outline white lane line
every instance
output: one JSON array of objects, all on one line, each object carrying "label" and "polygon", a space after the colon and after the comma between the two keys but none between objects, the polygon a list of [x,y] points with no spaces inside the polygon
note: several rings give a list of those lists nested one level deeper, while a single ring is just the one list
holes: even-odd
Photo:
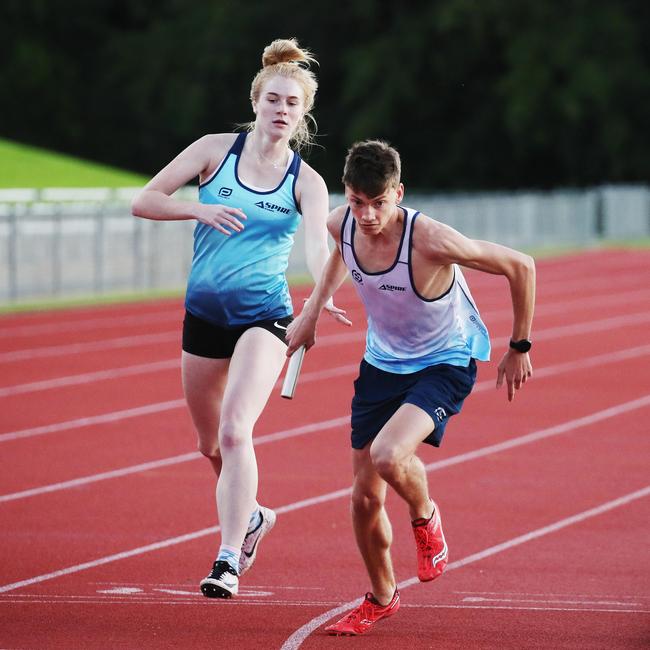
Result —
[{"label": "white lane line", "polygon": [[492,598],[477,596],[469,596],[462,599],[464,603],[478,603],[482,602],[489,603],[533,603],[543,605],[576,605],[611,606],[642,607],[643,603],[624,601],[619,601],[571,599],[548,599],[500,598],[492,597]]},{"label": "white lane line", "polygon": [[[650,405],[650,395],[628,402],[579,418],[498,443],[427,464],[425,468],[430,472],[527,444],[599,422]],[[125,467],[118,469],[11,493],[0,495],[0,503],[27,498],[133,474],[200,459],[202,455],[198,452],[190,452],[184,454]],[[330,429],[349,424],[349,415],[260,436],[253,439],[255,447],[265,444],[289,438]]]},{"label": "white lane line", "polygon": [[439,604],[426,605],[408,604],[401,604],[401,607],[408,607],[430,609],[468,609],[491,610],[530,611],[550,611],[573,612],[600,613],[621,613],[628,614],[641,613],[643,614],[650,613],[650,610],[630,609],[611,609],[603,607],[583,607],[533,606],[509,606],[487,605],[461,605]]},{"label": "white lane line", "polygon": [[650,394],[646,396],[575,419],[508,440],[454,456],[440,461],[435,461],[424,466],[427,471],[431,471],[452,466],[461,463],[524,445],[580,428],[591,425],[622,414],[650,406]]},{"label": "white lane line", "polygon": [[[152,334],[146,334],[78,343],[22,349],[0,353],[0,363],[3,363],[89,352],[96,352],[104,350],[127,348],[164,342],[180,341],[180,326],[171,331]],[[580,328],[582,332],[599,331],[616,326],[626,326],[650,320],[650,316],[647,311],[601,320],[592,320],[573,326]],[[325,335],[318,338],[320,345],[335,345],[365,339],[365,330],[344,333]],[[511,318],[511,314],[507,310],[503,310],[482,312],[482,317],[487,323]],[[561,308],[566,309],[570,308],[567,303],[562,303],[557,309]],[[539,338],[537,331],[534,338]],[[626,303],[632,301],[628,299]]]},{"label": "white lane line", "polygon": [[[17,385],[0,388],[0,398],[9,396],[90,383],[97,381],[110,380],[124,377],[157,372],[172,369],[180,368],[181,363],[180,354],[178,357],[161,361],[142,364],[107,370],[84,373]],[[360,364],[358,363],[323,370],[301,373],[301,382],[343,375],[358,370]],[[278,386],[283,382],[279,379]]]},{"label": "white lane line", "polygon": [[[534,335],[535,340],[541,340],[590,332],[608,331],[617,328],[631,326],[644,323],[650,321],[650,311],[644,311],[639,313],[609,318],[590,322],[578,323],[541,330]],[[507,338],[502,340],[507,342]]]},{"label": "white lane line", "polygon": [[86,342],[9,351],[0,354],[0,362],[8,362],[23,361],[28,359],[52,357],[87,352],[93,352],[142,346],[175,341],[180,341],[181,335],[180,329],[176,327],[174,331],[113,338]]},{"label": "white lane line", "polygon": [[[0,593],[3,593],[95,567],[151,552],[217,533],[220,529],[219,525],[196,531],[104,557],[77,565],[6,585],[0,587]],[[275,508],[276,514],[282,514],[324,503],[351,495],[351,486]],[[427,472],[434,471],[444,466],[456,464],[496,452],[499,445],[492,445],[489,452],[482,453],[481,449],[426,466]],[[618,411],[631,410],[631,403],[628,402],[602,412],[602,417],[613,417]],[[504,547],[503,543],[478,554],[468,556],[472,562],[490,555],[492,549]],[[575,426],[580,426],[597,421],[598,412],[586,418],[580,418]],[[517,444],[525,444],[540,439],[541,431],[536,434],[521,436],[527,440]],[[639,407],[650,404],[650,394],[641,400],[635,400]],[[462,566],[467,559],[450,564],[448,568]],[[568,422],[561,425],[563,432],[571,430]],[[513,447],[517,439],[509,441]],[[555,435],[558,431],[553,431],[547,435]],[[348,604],[338,609],[348,608]],[[328,618],[336,614],[331,612]],[[463,460],[455,460],[461,456]]]},{"label": "white lane line", "polygon": [[180,367],[180,357],[178,358],[140,364],[119,368],[84,373],[37,381],[0,388],[0,398],[9,396],[65,387],[102,381],[178,368]]},{"label": "white lane line", "polygon": [[0,586],[0,593],[4,593],[64,576],[132,557],[155,551],[217,533],[220,529],[217,525],[190,533],[118,553],[114,554],[73,566],[5,585]]},{"label": "white lane line", "polygon": [[[74,573],[159,550],[215,534],[220,531],[220,526],[214,526],[164,540],[83,563],[24,580],[0,586],[0,594]],[[277,514],[281,514],[320,504],[346,496],[350,494],[352,488],[347,488],[296,502],[274,509]]]},{"label": "white lane line", "polygon": [[6,433],[0,435],[0,443],[18,439],[63,431],[123,420],[129,418],[156,413],[185,406],[184,398],[166,401],[94,416],[90,416],[48,425],[44,425]]},{"label": "white lane line", "polygon": [[650,595],[638,594],[628,596],[619,594],[575,594],[557,593],[551,592],[547,593],[523,592],[501,591],[496,592],[492,591],[455,591],[451,593],[463,596],[467,595],[480,596],[496,596],[501,597],[506,596],[534,598],[567,597],[578,599],[592,599],[597,598],[602,600],[627,599],[627,605],[632,600],[638,599],[645,600],[650,600]]},{"label": "white lane line", "polygon": [[[446,570],[448,571],[460,568],[511,549],[528,542],[581,522],[650,495],[650,485],[646,487],[595,507],[524,534],[465,557],[448,565]],[[282,645],[281,650],[296,650],[311,633],[332,618],[347,611],[357,604],[360,600],[356,599],[332,609],[313,619],[294,632]],[[401,590],[419,583],[417,577],[413,577],[398,584],[398,588]]]},{"label": "white lane line", "polygon": [[[15,595],[3,601],[4,605],[31,604],[38,606],[47,605],[87,604],[103,605],[112,604],[171,606],[215,607],[215,603],[205,598],[198,592],[189,596],[178,596],[172,599],[153,597],[146,598],[128,594],[113,597],[89,596],[84,598],[47,596],[37,599]],[[515,606],[463,605],[436,604],[428,605],[409,604],[401,604],[401,608],[422,609],[444,609],[506,611],[566,612],[638,614],[649,614],[650,610],[628,609],[614,609],[590,607]],[[240,591],[237,600],[229,601],[227,607],[244,606],[266,607],[267,611],[270,606],[303,608],[310,607],[320,607],[334,604],[334,602],[310,601],[295,601],[260,598],[264,594],[247,594]]]},{"label": "white lane line", "polygon": [[[560,313],[566,313],[568,307],[574,314],[576,310],[595,307],[602,308],[603,304],[603,296],[601,292],[599,295],[582,298],[578,297],[573,299],[553,302],[545,302],[535,306],[535,316],[545,316]],[[646,289],[641,289],[622,292],[607,297],[607,305],[613,305],[617,304],[628,305],[650,299],[650,291]]]},{"label": "white lane line", "polygon": [[[197,460],[203,457],[199,452],[189,452],[187,453],[104,472],[12,493],[0,495],[0,503],[7,502],[76,487],[102,481],[182,463]],[[253,438],[256,446],[266,444],[287,438],[299,436],[340,426],[349,422],[349,416],[347,416],[310,424]]]},{"label": "white lane line", "polygon": [[[183,407],[186,403],[182,398],[109,413],[66,421],[49,425],[44,425],[0,434],[0,443],[18,439],[58,432],[78,428],[106,423]],[[539,379],[562,373],[589,368],[631,359],[650,354],[650,344],[603,354],[578,360],[535,369],[535,377]],[[308,372],[301,376],[301,384],[320,380],[336,376],[341,376],[358,372],[358,363],[328,369]],[[482,380],[475,385],[473,392],[481,392],[495,387],[495,380]],[[280,379],[277,385],[282,385]]]},{"label": "white lane line", "polygon": [[[0,398],[20,394],[110,379],[170,369],[178,366],[180,362],[178,358],[106,370],[98,371],[4,387],[0,388]],[[637,315],[616,317],[573,325],[556,327],[538,330],[534,337],[536,341],[588,332],[608,330],[618,327],[630,326],[650,320],[650,313],[644,312]],[[365,331],[359,331],[325,336],[318,338],[318,344],[323,347],[363,340],[365,336]],[[493,341],[494,346],[506,346],[508,338],[504,337]],[[336,369],[317,371],[321,373],[331,372],[334,374],[321,376],[336,376],[341,373]],[[307,373],[303,373],[301,381],[305,380]],[[358,368],[358,363],[348,367]]]},{"label": "white lane line", "polygon": [[[167,309],[156,312],[147,311],[147,313],[118,316],[114,314],[103,318],[99,318],[94,316],[89,319],[28,324],[5,327],[0,330],[0,338],[13,338],[44,335],[53,333],[78,332],[91,329],[95,331],[102,328],[114,328],[118,320],[121,327],[154,323],[158,324],[163,320],[182,322],[183,310],[179,303],[178,309]],[[56,318],[56,312],[49,312],[51,318]]]}]

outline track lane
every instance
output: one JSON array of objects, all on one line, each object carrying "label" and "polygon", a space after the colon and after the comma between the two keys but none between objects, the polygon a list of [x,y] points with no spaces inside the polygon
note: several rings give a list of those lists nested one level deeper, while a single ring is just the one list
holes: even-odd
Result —
[{"label": "track lane", "polygon": [[[80,630],[87,635],[86,640],[97,643],[103,631],[105,640],[113,638],[127,644],[132,638],[141,639],[146,646],[146,639],[151,637],[138,630],[137,621],[142,620],[141,613],[146,607],[153,607],[152,614],[155,624],[160,625],[157,629],[167,635],[178,627],[173,624],[173,616],[160,615],[160,606],[142,604],[129,606],[127,598],[122,596],[124,602],[119,605],[110,606],[105,600],[101,606],[96,605],[92,606],[98,621],[97,625],[88,623],[89,617],[82,617],[82,613],[88,613],[88,606],[84,606],[73,608],[79,615]],[[461,437],[460,432],[450,426],[450,431],[454,431],[453,435],[448,436],[442,451],[444,453],[447,446],[453,449],[455,444],[474,442],[483,436],[495,440],[505,432],[511,431],[512,424],[520,421],[521,418],[526,418],[525,407],[531,408],[531,403],[526,400],[517,400],[512,409],[503,404],[500,398],[483,403],[473,411],[469,408],[474,398],[469,401],[463,416],[463,423],[467,422],[467,428],[464,423]],[[161,567],[166,575],[170,575],[170,580],[180,572],[181,576],[178,582],[184,584],[191,584],[194,589],[194,584],[182,570],[187,569],[187,565],[197,566],[198,576],[205,572],[205,561],[206,544],[198,539],[195,543],[190,543],[181,555],[183,562],[178,563],[179,551],[170,549],[169,553],[164,552],[162,555],[154,553],[150,557],[142,556],[124,562],[129,564],[129,568],[122,573],[120,569],[114,572],[114,577],[122,580],[123,585],[125,575],[129,578],[141,577],[143,581],[151,580],[151,576],[161,574]],[[613,387],[615,391],[614,396],[621,397],[627,390],[627,381],[619,381],[618,377],[612,378],[611,374],[602,380],[599,378],[595,383],[594,395],[585,395],[584,386],[588,384],[591,388],[593,375],[597,372],[594,368],[589,373],[585,373],[585,380],[568,385],[564,382],[548,392],[545,390],[539,393],[535,392],[535,401],[538,405],[551,403],[554,407],[543,413],[536,407],[535,419],[539,418],[551,422],[553,413],[556,416],[565,412],[573,399],[583,398],[584,402],[579,403],[579,407],[589,406],[589,398],[600,403],[612,396]],[[299,478],[301,482],[313,476],[314,472],[313,468],[317,466],[309,463],[318,461],[329,452],[328,458],[333,457],[331,436],[335,433],[323,436],[323,444],[312,444],[311,438],[308,450],[299,451],[299,463],[292,463],[289,469],[285,467],[272,450],[272,445],[259,449],[258,453],[264,455],[264,466],[268,468],[278,468],[275,473],[268,472],[263,479],[271,482],[264,485],[265,494],[272,496],[280,493],[281,488],[288,490],[295,489],[295,481],[291,475],[299,466],[300,470]],[[298,540],[317,538],[317,533],[322,532],[323,521],[327,527],[336,526],[332,530],[334,537],[312,552],[318,552],[318,558],[322,558],[328,549],[340,549],[352,543],[346,509],[342,503],[331,503],[333,507],[323,516],[319,513],[326,507],[323,505],[316,508],[319,514],[313,516],[316,520],[313,527],[300,512],[284,514],[281,519],[283,527],[291,521],[294,527],[295,534],[287,538]],[[276,614],[269,620],[269,607],[249,605],[242,598],[238,603],[228,604],[219,603],[217,606],[225,605],[228,609],[229,615],[235,616],[240,629],[245,629],[254,639],[256,633],[262,628],[265,632],[264,637],[267,644],[276,637],[279,632],[286,631],[288,620]],[[592,489],[591,484],[594,478],[591,472],[593,464],[589,463],[586,467],[570,462],[572,458],[581,454],[584,460],[590,461],[592,454],[600,459],[600,456],[609,457],[608,451],[611,447],[611,440],[606,433],[596,426],[596,433],[592,434],[584,441],[576,444],[576,448],[565,456],[567,462],[566,473],[569,477],[579,472],[581,480],[585,481],[585,495]],[[629,421],[631,425],[627,426],[628,420],[621,417],[617,422],[617,426],[624,426],[626,430],[617,440],[619,453],[625,457],[625,462],[632,462],[629,458],[635,458],[634,462],[640,463],[643,457],[648,457],[645,448],[640,450],[635,446],[641,437],[632,426],[639,421],[637,417]],[[276,552],[271,553],[274,536],[269,537],[270,549],[267,562],[263,563],[265,555],[261,556],[259,567],[259,577],[269,576],[278,578],[271,584],[286,584],[297,575],[303,575],[303,572],[291,570],[288,574],[286,564],[280,567],[275,565],[272,568],[274,573],[268,574],[271,557],[277,557],[281,554],[282,544],[286,544],[287,537],[278,535],[277,539],[280,546],[276,548]],[[213,603],[206,603],[204,599],[199,599],[198,603],[187,605],[192,611],[185,619],[192,625],[192,639],[196,638],[196,647],[201,647],[201,643],[210,636],[210,617],[206,623],[205,607],[216,605]],[[71,619],[66,617],[65,610],[70,615],[70,608],[46,605],[54,623],[54,636],[63,643],[68,642],[72,639],[79,638],[78,634],[70,623]],[[495,485],[502,481],[504,476],[510,476],[511,463],[506,461],[505,465],[499,466],[499,471],[487,476],[481,487],[480,493],[484,498],[492,492],[492,497],[490,503],[498,499],[499,493]],[[541,627],[531,623],[531,618],[527,617],[520,620],[509,618],[499,618],[509,631],[516,629],[516,625],[528,625],[526,629],[532,632],[540,632]],[[547,354],[557,355],[558,361],[569,357],[563,341],[554,346],[538,346],[545,359]],[[527,476],[526,490],[521,493],[522,498],[527,497],[531,501],[531,494],[536,495],[535,489],[539,492],[540,480],[535,480],[536,476]],[[68,579],[72,580],[73,575],[51,583],[52,591],[50,595],[54,599],[61,594],[62,585],[67,584]],[[472,516],[476,516],[476,508],[462,517],[458,514],[456,529],[467,527],[467,522],[472,520]],[[569,438],[573,439],[573,435],[556,439],[552,449],[556,455],[564,448],[565,442]],[[314,579],[321,575],[320,571],[321,567],[312,563],[304,573]],[[621,466],[615,463],[613,469],[621,471],[620,475],[629,478],[635,474],[627,465]],[[639,378],[636,366],[626,366],[625,371],[621,372],[621,376],[634,378],[634,373],[637,373],[637,383]],[[553,630],[568,630],[565,619],[553,619]],[[177,637],[169,639],[181,646],[188,636],[187,632],[180,630]],[[589,343],[589,337],[581,337],[579,342],[571,341],[574,345],[583,346],[588,349],[594,346],[593,342]],[[366,639],[354,640],[366,644],[372,641],[379,644],[373,647],[382,647],[381,638],[373,636]],[[633,642],[635,638],[629,619],[625,619],[627,624],[624,629],[628,631],[627,641]],[[106,579],[106,573],[111,574],[114,570],[105,567],[101,570],[97,570],[98,578]],[[607,447],[603,449],[594,447],[594,440],[607,439]],[[125,625],[120,633],[113,632],[112,627],[116,621],[121,621]],[[580,632],[586,632],[586,626],[576,624],[574,638],[580,638]],[[130,492],[144,498],[145,503],[149,499],[147,490],[141,494],[131,488]],[[533,501],[532,504],[542,512],[545,507],[549,515],[547,505]],[[121,517],[122,504],[116,498],[115,503],[116,512]],[[525,508],[519,508],[518,512],[522,518],[526,518],[529,511]],[[456,625],[444,629],[452,635],[459,629]],[[628,434],[633,442],[632,446],[620,445],[622,441],[627,440]],[[351,570],[356,571],[357,577],[363,578],[363,573],[357,565]],[[305,608],[311,607],[319,611],[323,611],[323,605],[304,605]],[[342,449],[347,449],[347,440],[341,440],[341,457],[344,453]],[[600,351],[603,343],[602,339],[610,340],[610,336],[606,337],[601,337],[597,344]],[[467,482],[465,477],[463,481],[458,483],[463,487],[458,490],[459,494],[464,490]],[[169,603],[180,603],[173,598],[172,594],[166,594]],[[305,395],[307,404],[314,399],[310,391]],[[350,551],[350,561],[357,558],[353,547]],[[445,611],[443,620],[448,623],[451,619],[449,613]],[[325,574],[332,576],[332,568],[324,566]],[[281,474],[282,481],[274,487],[277,477],[273,474]],[[498,516],[490,519],[492,523],[497,522],[500,526],[500,520]],[[188,505],[188,508],[196,507],[196,503],[191,499],[186,502],[195,506]],[[440,646],[441,640],[436,638],[436,647],[454,647],[452,646]],[[450,502],[450,518],[456,507]],[[310,587],[300,586],[304,593],[309,593]],[[335,575],[340,576],[342,571],[340,567],[336,567]],[[158,477],[164,481],[168,481],[169,477],[164,474]],[[507,407],[509,417],[503,418],[503,413]],[[561,387],[562,397],[557,400],[557,393]],[[209,493],[202,489],[200,499]],[[299,605],[292,606],[302,612],[304,608]],[[407,638],[402,630],[401,638],[403,643]],[[585,458],[584,447],[589,449],[589,455]],[[266,610],[264,614],[257,615],[256,610]],[[388,625],[388,630],[393,638],[393,628]],[[597,641],[599,637],[596,633],[590,640]],[[494,579],[494,569],[488,574],[490,578]],[[183,483],[176,483],[175,487],[182,489]],[[287,596],[286,592],[281,602],[290,602],[288,598],[283,600]],[[350,597],[358,596],[358,588],[354,592]],[[422,637],[415,637],[414,642],[422,641]],[[322,594],[320,600],[325,601],[329,599]],[[171,500],[177,500],[179,496],[175,493]],[[258,599],[260,603],[267,602],[260,596]],[[501,412],[501,418],[497,420],[493,419]],[[467,619],[461,618],[458,623],[467,622]],[[583,570],[590,570],[590,565],[586,565]],[[462,573],[458,571],[455,575],[454,580]],[[318,569],[316,575],[312,575],[314,568]],[[584,544],[584,537],[582,537],[579,546]],[[497,630],[498,626],[490,626],[490,629]],[[345,518],[339,519],[342,510]],[[25,612],[29,612],[29,607],[25,605]],[[475,298],[478,294],[478,290],[474,289]],[[298,451],[298,446],[294,446],[293,451]],[[602,627],[598,625],[598,631],[602,632]],[[482,373],[483,378],[487,375],[487,371]],[[512,503],[506,503],[512,510]],[[503,510],[494,509],[497,514]],[[491,421],[489,426],[485,426],[487,421]],[[12,606],[14,616],[16,606]],[[444,637],[443,641],[449,641],[448,637]],[[606,619],[612,623],[611,616]],[[478,295],[479,304],[483,305]],[[604,484],[609,485],[609,478]],[[348,523],[347,531],[343,528]],[[576,614],[575,619],[579,618],[580,614]],[[629,523],[625,518],[623,524]],[[257,583],[264,586],[261,580]],[[393,621],[398,624],[397,617]],[[437,474],[436,479],[443,475]],[[557,635],[552,637],[557,641]],[[245,642],[249,637],[243,637]],[[169,606],[170,610],[177,609]],[[249,602],[253,602],[251,595]],[[41,604],[39,611],[43,611]],[[431,453],[440,453],[430,450]],[[175,565],[182,564],[181,568]],[[295,617],[293,612],[290,618]],[[617,627],[621,628],[620,621]],[[532,385],[537,386],[538,381]],[[328,384],[328,397],[330,387]],[[545,584],[540,586],[548,588]],[[349,473],[348,467],[345,474]],[[620,260],[622,266],[624,260]],[[339,444],[336,440],[333,444]],[[292,555],[292,559],[298,556]],[[488,620],[484,616],[482,620]],[[392,644],[394,648],[394,637]],[[572,352],[576,348],[571,348]],[[515,459],[520,457],[515,455]],[[90,503],[94,505],[92,499]],[[198,545],[198,550],[194,545]],[[408,612],[408,608],[403,608]],[[151,627],[148,632],[152,632]],[[436,630],[440,629],[437,625]],[[467,531],[471,533],[476,531]],[[537,515],[533,513],[533,517]],[[194,553],[197,557],[193,557]]]},{"label": "track lane", "polygon": [[[160,576],[161,567],[165,567],[164,582],[175,591],[191,593],[191,582],[182,571],[193,571],[200,576],[202,568],[197,558],[205,555],[205,543],[196,540],[176,549],[168,549],[92,569],[82,574],[65,576],[47,585],[37,585],[4,604],[12,610],[30,611],[36,606],[50,613],[58,634],[64,629],[68,639],[75,638],[75,629],[68,626],[72,600],[81,594],[98,595],[97,583],[109,583],[132,589],[135,585],[150,584],[146,591],[158,605],[187,602],[190,609],[183,612],[183,621],[207,635],[212,623],[204,607],[227,607],[232,624],[220,632],[220,638],[227,644],[239,643],[241,630],[263,629],[265,641],[273,647],[277,635],[291,630],[291,625],[315,611],[329,610],[327,602],[314,603],[314,592],[320,601],[328,601],[328,591],[344,598],[355,598],[366,584],[354,550],[344,497],[316,506],[312,516],[307,517],[299,510],[281,515],[278,531],[265,542],[265,552],[256,568],[255,582],[248,587],[249,596],[242,596],[234,608],[228,603],[206,603],[204,598],[193,604],[190,595],[175,601],[169,594],[165,602],[159,602],[161,583],[152,589],[152,576]],[[560,467],[548,473],[549,459],[556,457],[558,444],[549,442],[544,449],[538,449],[528,463],[508,463],[508,468],[519,467],[512,479],[523,487],[515,491],[507,484],[494,488],[490,474],[498,481],[502,476],[502,468],[491,464],[488,475],[480,474],[490,482],[491,490],[486,492],[485,484],[472,485],[473,494],[457,488],[467,485],[467,470],[454,466],[438,475],[439,493],[444,489],[445,525],[454,557],[466,557],[534,529],[533,525],[548,526],[561,514],[574,515],[578,506],[595,507],[590,474],[584,473],[578,485],[573,474]],[[419,607],[452,603],[449,587],[473,591],[485,584],[486,574],[478,565],[469,575],[480,581],[470,584],[450,575],[428,585],[416,585],[402,596]],[[490,569],[489,585],[494,585],[494,576],[498,575],[502,591],[513,585],[539,589],[550,588],[542,572],[533,572],[539,581],[530,584],[530,553],[538,554],[546,542],[530,551],[523,562],[509,562],[510,554]],[[101,618],[111,612],[112,620],[120,620],[130,635],[138,637],[137,622],[147,604],[135,597],[131,606],[126,595],[113,606],[105,599],[101,608],[81,602],[74,609],[92,609]],[[396,524],[395,554],[397,574],[412,576],[414,563],[412,545],[404,517],[394,516]],[[413,631],[407,609],[384,628],[388,637],[378,630],[371,638],[374,647],[389,647],[397,634],[406,642]],[[615,469],[627,478],[621,483],[616,473],[603,473],[602,492],[611,501],[613,485],[622,493],[633,482],[633,472],[623,463]],[[523,480],[538,469],[545,472],[553,493],[531,491]],[[438,623],[421,621],[414,642],[437,635]],[[579,530],[579,537],[572,543],[579,546],[590,570],[601,549],[591,556],[584,547],[586,534]],[[289,567],[272,559],[280,556],[288,541],[295,548]],[[580,593],[589,595],[590,583],[581,584],[573,577],[568,595]],[[183,644],[184,630],[166,628],[170,644]],[[91,643],[97,632],[94,615],[83,628]],[[280,604],[287,616],[277,615],[268,621],[268,603],[274,606]],[[621,580],[627,591],[623,594],[612,584],[613,595],[635,595],[636,587]],[[537,629],[527,614],[519,623],[519,629]],[[576,434],[599,440],[606,447],[610,447],[604,436],[595,436],[591,430]],[[290,593],[273,585],[294,585],[298,575],[301,583]],[[464,619],[445,611],[443,620],[461,623]],[[635,516],[637,530],[648,512],[646,508]],[[572,490],[571,502],[552,497],[566,494],[568,485]],[[317,547],[304,547],[304,539],[320,539]],[[569,453],[562,456],[568,468],[576,468]],[[392,498],[388,505],[392,512],[403,507]],[[556,593],[566,587],[555,579],[552,587]],[[631,533],[630,519],[626,516],[620,524]],[[630,431],[629,439],[632,445],[642,439]],[[66,595],[70,598],[57,607],[55,599]],[[455,647],[436,638],[439,647]],[[607,465],[604,454],[596,454],[603,466]],[[154,617],[157,622],[167,620],[164,613]],[[477,620],[473,610],[466,624]],[[28,593],[41,594],[30,601]],[[471,633],[479,631],[476,625],[470,625]],[[551,578],[563,572],[559,566]],[[209,647],[204,639],[197,647]],[[486,519],[477,521],[478,514],[484,514]],[[590,534],[601,534],[598,526]],[[510,633],[518,628],[510,623]],[[575,451],[584,458],[581,448]]]},{"label": "track lane", "polygon": [[[90,486],[70,494],[45,494],[28,507],[18,503],[4,503],[3,511],[9,519],[19,516],[21,520],[21,536],[6,535],[6,551],[16,556],[7,570],[23,570],[20,560],[23,534],[36,537],[36,531],[43,528],[52,534],[35,541],[30,548],[44,566],[59,563],[59,556],[82,556],[89,539],[95,539],[96,548],[109,555],[114,548],[124,548],[128,539],[134,538],[154,540],[179,528],[187,530],[186,516],[200,510],[204,522],[214,518],[206,515],[213,507],[212,499],[204,498],[214,483],[205,466],[202,472],[190,466],[166,468],[120,479],[118,492]],[[347,487],[349,475],[347,437],[340,428],[310,436],[308,446],[297,446],[292,457],[292,471],[281,461],[285,456],[280,445],[268,445],[257,449],[260,466],[267,468],[260,482],[260,499],[271,504],[295,499],[296,485],[301,485],[301,494],[317,496],[323,485],[329,485],[334,478],[340,489]],[[629,434],[635,441],[639,433],[633,427],[644,427],[637,413],[650,409],[650,395],[642,399],[597,415],[572,420],[564,425],[533,434],[520,432],[521,443],[510,432],[511,440],[494,443],[506,430],[491,431],[484,428],[481,434],[490,441],[481,455],[471,446],[457,459],[437,459],[430,471],[443,472],[460,469],[459,475],[461,483],[466,479],[461,466],[477,462],[481,467],[485,459],[504,457],[512,475],[517,468],[513,458],[526,453],[531,445],[536,449],[547,442],[586,430],[601,431],[611,418],[624,422],[630,421]],[[337,446],[339,453],[328,463],[328,473],[322,473],[322,459]],[[428,447],[422,455],[424,461],[440,452]],[[475,399],[473,419],[480,420],[480,405]],[[139,495],[137,500],[124,502],[123,493]],[[87,518],[85,508],[87,502],[92,502],[92,518]],[[583,449],[577,449],[578,456],[572,458],[573,463],[584,457]],[[181,485],[184,480],[198,481],[200,486]],[[463,443],[472,445],[472,440],[466,439]],[[166,505],[165,509],[160,508],[161,499]]]}]

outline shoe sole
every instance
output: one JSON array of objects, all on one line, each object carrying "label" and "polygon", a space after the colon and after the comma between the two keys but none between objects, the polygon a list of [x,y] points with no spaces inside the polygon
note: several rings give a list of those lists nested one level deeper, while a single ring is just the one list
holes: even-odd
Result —
[{"label": "shoe sole", "polygon": [[387,614],[373,623],[369,628],[364,631],[359,633],[355,632],[343,631],[329,630],[325,628],[326,633],[330,636],[345,637],[350,637],[361,636],[366,634],[374,628],[376,624],[392,616],[398,612],[400,608],[399,604],[395,607]]},{"label": "shoe sole", "polygon": [[212,598],[229,599],[238,592],[237,590],[231,591],[219,583],[213,582],[202,581],[200,585],[201,591],[205,597]]}]

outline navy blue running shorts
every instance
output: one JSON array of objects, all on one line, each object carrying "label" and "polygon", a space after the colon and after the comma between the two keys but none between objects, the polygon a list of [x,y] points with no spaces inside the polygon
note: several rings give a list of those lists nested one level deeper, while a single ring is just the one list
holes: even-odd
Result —
[{"label": "navy blue running shorts", "polygon": [[362,449],[373,440],[402,404],[409,403],[419,407],[433,418],[436,427],[423,441],[439,448],[449,417],[460,412],[464,399],[470,394],[476,379],[476,361],[472,359],[467,367],[463,367],[445,364],[434,365],[413,373],[401,374],[386,372],[370,364],[363,359],[360,366],[359,376],[354,383],[355,392],[352,402],[351,424],[352,428],[351,439],[353,449]]},{"label": "navy blue running shorts", "polygon": [[254,327],[260,327],[270,332],[286,344],[285,338],[286,328],[293,319],[292,315],[281,318],[251,322],[247,324],[230,328],[223,328],[201,319],[186,311],[183,324],[182,349],[191,354],[198,356],[217,359],[231,358],[237,342],[244,332]]}]

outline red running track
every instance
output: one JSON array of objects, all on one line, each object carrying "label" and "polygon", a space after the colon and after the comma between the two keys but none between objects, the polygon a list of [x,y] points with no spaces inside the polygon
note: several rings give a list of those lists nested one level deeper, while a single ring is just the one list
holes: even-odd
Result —
[{"label": "red running track", "polygon": [[[204,599],[196,586],[210,566],[218,541],[211,470],[195,450],[191,424],[183,403],[179,376],[180,300],[3,316],[0,324],[0,648],[329,648],[347,646],[379,648],[647,648],[650,644],[649,558],[647,551],[649,508],[650,334],[650,252],[609,250],[539,261],[534,355],[535,376],[511,405],[494,387],[496,363],[505,349],[511,321],[507,287],[502,279],[468,273],[471,287],[493,337],[494,361],[480,366],[477,386],[460,416],[450,423],[441,449],[422,448],[432,493],[441,506],[450,550],[449,570],[433,584],[415,580],[415,557],[406,508],[396,497],[388,500],[395,536],[393,554],[403,600],[400,613],[359,639],[331,638],[322,633],[324,624],[357,601],[370,586],[353,541],[348,505],[350,482],[348,422],[352,383],[363,348],[364,316],[350,286],[343,287],[336,299],[355,321],[351,331],[323,319],[317,345],[306,358],[296,398],[288,403],[276,390],[254,434],[260,470],[260,501],[278,510],[278,524],[263,546],[254,570],[243,579],[240,596],[228,602]],[[298,305],[306,291],[294,291]]]}]

